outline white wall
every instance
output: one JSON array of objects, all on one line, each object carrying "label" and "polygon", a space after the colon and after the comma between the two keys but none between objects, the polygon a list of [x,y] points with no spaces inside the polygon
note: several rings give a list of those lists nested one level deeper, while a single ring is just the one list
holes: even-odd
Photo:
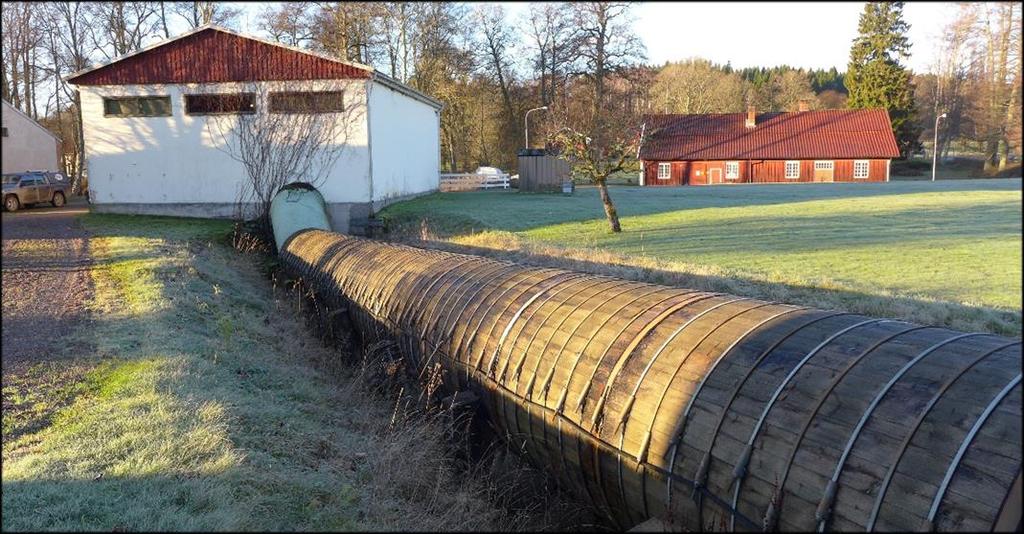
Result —
[{"label": "white wall", "polygon": [[369,123],[373,184],[372,195],[374,202],[385,202],[391,199],[437,190],[439,186],[440,154],[440,116],[438,110],[427,104],[374,81],[370,87],[369,99],[370,119]]},{"label": "white wall", "polygon": [[14,108],[4,100],[2,106],[2,126],[7,129],[8,136],[2,138],[2,173],[19,172],[29,170],[37,170],[60,171],[58,164],[58,140],[40,125]]},{"label": "white wall", "polygon": [[[185,115],[185,93],[239,92],[247,89],[244,83],[213,84],[98,86],[81,86],[86,163],[92,200],[96,204],[129,203],[234,203],[244,182],[244,169],[241,163],[231,157],[223,143],[232,136],[218,133],[225,127],[230,128],[232,118],[224,116],[214,119],[219,128],[208,129],[205,116]],[[270,90],[344,90],[347,128],[337,140],[346,145],[332,171],[318,186],[327,203],[366,202],[370,200],[370,162],[366,115],[366,90],[369,80],[320,80],[299,82],[260,82]],[[171,96],[172,117],[104,117],[102,97],[139,95]]]}]

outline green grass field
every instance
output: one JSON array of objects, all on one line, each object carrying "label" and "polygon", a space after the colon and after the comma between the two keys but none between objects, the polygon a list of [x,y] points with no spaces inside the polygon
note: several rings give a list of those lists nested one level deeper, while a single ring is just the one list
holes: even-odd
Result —
[{"label": "green grass field", "polygon": [[[58,369],[37,365],[29,373],[55,377],[22,377],[33,392],[10,400],[22,417],[4,419],[2,485],[3,531],[302,530],[492,530],[498,528],[531,528],[526,519],[494,506],[489,499],[496,490],[480,479],[458,477],[446,452],[443,429],[434,420],[404,420],[392,400],[365,389],[357,366],[344,365],[343,354],[325,347],[307,331],[294,294],[272,286],[259,267],[258,256],[240,254],[223,243],[231,225],[223,221],[88,214],[83,221],[94,237],[90,241],[95,298],[88,304],[94,318],[89,328],[73,333],[74,363],[86,368],[80,381],[57,380]],[[34,406],[60,405],[52,417]]]},{"label": "green grass field", "polygon": [[901,317],[920,322],[1013,335],[1021,332],[1021,179],[977,180],[864,184],[795,184],[665,188],[612,187],[611,194],[622,218],[623,234],[609,233],[595,188],[581,188],[572,196],[498,192],[440,193],[388,207],[383,216],[398,238],[438,237],[449,245],[519,251],[529,257],[574,258],[587,265],[603,262],[615,264],[643,269],[635,278],[727,290],[752,296],[850,310],[871,315]]}]

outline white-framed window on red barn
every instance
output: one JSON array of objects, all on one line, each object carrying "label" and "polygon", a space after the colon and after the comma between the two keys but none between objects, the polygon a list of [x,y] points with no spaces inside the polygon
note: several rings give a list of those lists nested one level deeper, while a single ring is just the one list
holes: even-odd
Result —
[{"label": "white-framed window on red barn", "polygon": [[796,160],[785,161],[785,179],[799,179],[800,175],[800,161]]},{"label": "white-framed window on red barn", "polygon": [[671,163],[658,163],[658,169],[657,178],[660,180],[667,180],[671,178]]},{"label": "white-framed window on red barn", "polygon": [[735,180],[739,178],[739,161],[731,161],[725,163],[725,178],[729,180]]},{"label": "white-framed window on red barn", "polygon": [[853,177],[856,179],[869,179],[869,174],[870,164],[869,160],[855,160],[853,168]]}]

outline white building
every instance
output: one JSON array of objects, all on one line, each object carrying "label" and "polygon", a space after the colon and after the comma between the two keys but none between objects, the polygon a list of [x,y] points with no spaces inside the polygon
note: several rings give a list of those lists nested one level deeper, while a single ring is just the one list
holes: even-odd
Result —
[{"label": "white building", "polygon": [[2,174],[31,170],[61,171],[58,165],[61,147],[59,138],[44,127],[6,101],[2,101],[2,132]]},{"label": "white building", "polygon": [[[227,146],[229,135],[215,135],[243,115],[264,107],[272,113],[294,113],[293,103],[312,106],[320,113],[342,113],[345,124],[336,141],[344,147],[328,175],[315,184],[327,202],[335,231],[358,232],[368,216],[389,202],[437,190],[440,179],[440,102],[366,66],[242,35],[218,27],[206,26],[67,78],[81,93],[86,165],[91,199],[97,211],[213,217],[231,217],[245,179],[245,169]],[[294,181],[307,181],[304,176],[296,176]]]}]

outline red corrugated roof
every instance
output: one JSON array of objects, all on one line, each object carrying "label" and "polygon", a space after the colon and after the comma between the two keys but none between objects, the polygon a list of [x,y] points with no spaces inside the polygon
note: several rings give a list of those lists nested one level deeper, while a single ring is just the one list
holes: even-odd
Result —
[{"label": "red corrugated roof", "polygon": [[671,114],[645,116],[646,134],[639,158],[646,161],[721,160],[760,159],[816,159],[892,158],[900,156],[886,109],[861,109],[857,110],[828,110],[782,113],[764,113],[757,115],[755,128],[745,127],[746,113],[685,115]]},{"label": "red corrugated roof", "polygon": [[180,37],[159,43],[142,51],[122,57],[108,64],[73,75],[66,81],[78,85],[118,85],[174,83],[201,83],[329,79],[370,78],[373,72],[371,68],[248,37],[215,27],[206,27]]}]

